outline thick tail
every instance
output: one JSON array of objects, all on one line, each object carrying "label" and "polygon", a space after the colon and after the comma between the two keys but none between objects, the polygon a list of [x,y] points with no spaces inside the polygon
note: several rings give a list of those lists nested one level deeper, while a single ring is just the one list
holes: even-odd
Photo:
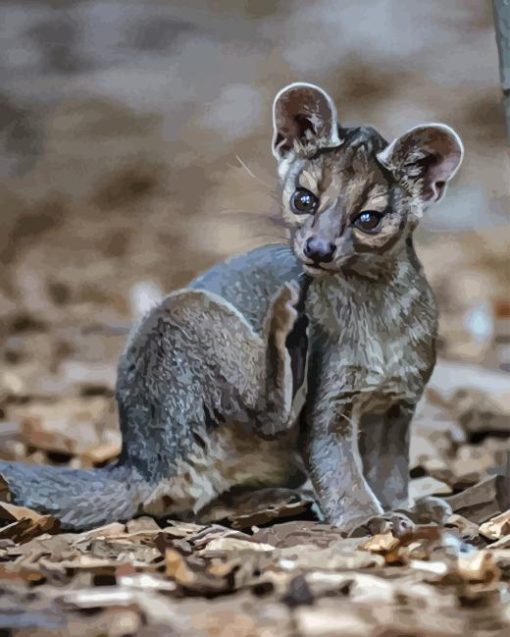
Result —
[{"label": "thick tail", "polygon": [[97,469],[81,470],[13,462],[13,463],[0,461],[0,476],[6,482],[12,503],[30,508],[45,514],[51,514],[60,520],[61,528],[69,530],[81,530],[117,521],[124,521],[133,517],[139,512],[143,494],[147,487],[135,470],[126,466],[118,465]]}]

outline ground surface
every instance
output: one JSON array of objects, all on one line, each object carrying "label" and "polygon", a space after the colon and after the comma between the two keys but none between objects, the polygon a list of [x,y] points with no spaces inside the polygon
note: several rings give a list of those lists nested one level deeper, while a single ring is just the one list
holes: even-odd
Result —
[{"label": "ground surface", "polygon": [[0,236],[0,457],[83,467],[100,465],[116,457],[120,443],[113,395],[115,365],[130,325],[152,302],[222,257],[283,236],[268,220],[277,210],[274,168],[269,151],[271,99],[288,82],[302,79],[323,84],[336,98],[343,123],[373,123],[389,138],[422,121],[445,121],[458,129],[466,144],[465,165],[440,207],[424,220],[417,247],[441,306],[441,359],[414,424],[412,440],[412,495],[445,495],[455,512],[441,528],[422,522],[411,535],[345,538],[338,531],[314,522],[309,502],[296,493],[271,491],[215,511],[215,521],[205,526],[143,519],[82,534],[59,534],[57,521],[0,503],[0,634],[30,635],[270,637],[508,635],[510,631],[510,520],[508,494],[510,435],[510,287],[509,164],[499,99],[496,53],[489,1],[461,0],[418,2],[370,2],[324,0],[280,2],[125,0],[1,1],[0,118],[2,229]]},{"label": "ground surface", "polygon": [[[0,507],[0,624],[16,635],[137,635],[244,636],[415,635],[436,637],[464,635],[507,635],[510,628],[510,441],[509,434],[510,398],[508,375],[467,363],[440,361],[412,429],[412,496],[433,494],[446,497],[454,512],[441,527],[421,517],[414,531],[403,534],[391,527],[372,537],[365,530],[348,539],[339,530],[314,521],[309,501],[295,492],[274,489],[257,493],[248,501],[232,501],[213,510],[209,524],[190,524],[144,518],[79,534],[59,533],[57,520],[4,502]],[[3,391],[6,419],[2,426],[3,456],[84,466],[103,463],[117,454],[119,441],[111,408],[111,387],[90,374],[87,364],[68,363],[58,397],[23,391],[22,368],[12,362]]]}]

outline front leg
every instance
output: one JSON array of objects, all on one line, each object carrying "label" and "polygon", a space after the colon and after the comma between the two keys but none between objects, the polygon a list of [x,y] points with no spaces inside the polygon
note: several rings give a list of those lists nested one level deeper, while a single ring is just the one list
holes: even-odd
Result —
[{"label": "front leg", "polygon": [[360,420],[360,450],[366,478],[386,511],[401,508],[408,509],[409,461],[409,429],[415,408],[415,404],[404,401],[399,401],[382,413],[365,413]]},{"label": "front leg", "polygon": [[347,531],[357,526],[368,518],[379,515],[384,511],[364,476],[358,445],[358,434],[357,419],[353,415],[353,403],[343,403],[330,410],[325,409],[326,399],[316,401],[316,408],[310,413],[306,414],[304,449],[304,458],[308,473],[315,490],[320,508],[326,520]]}]

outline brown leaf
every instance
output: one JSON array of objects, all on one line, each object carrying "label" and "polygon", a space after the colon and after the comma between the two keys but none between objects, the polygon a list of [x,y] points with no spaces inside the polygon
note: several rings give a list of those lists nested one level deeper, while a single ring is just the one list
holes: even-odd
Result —
[{"label": "brown leaf", "polygon": [[55,452],[70,455],[85,453],[94,448],[112,442],[108,438],[104,423],[113,417],[110,400],[104,397],[69,397],[59,399],[53,402],[39,400],[15,407],[12,414],[22,422],[22,436],[27,445],[48,452]]},{"label": "brown leaf", "polygon": [[278,549],[279,566],[289,572],[301,569],[309,571],[317,569],[322,571],[351,570],[361,569],[385,565],[385,560],[382,555],[358,549],[362,540],[349,538],[336,541],[324,548],[318,548],[317,546],[304,544]]},{"label": "brown leaf", "polygon": [[207,523],[224,520],[228,520],[229,526],[235,529],[248,529],[253,526],[264,525],[274,521],[292,517],[297,517],[309,512],[313,500],[303,491],[281,488],[268,488],[242,494],[227,494],[215,500],[213,504],[209,506],[201,512],[198,518],[201,522]]},{"label": "brown leaf", "polygon": [[458,514],[452,514],[446,521],[445,526],[458,529],[461,538],[464,540],[472,543],[479,538],[479,527],[476,523],[472,522]]},{"label": "brown leaf", "polygon": [[112,522],[112,523],[87,531],[82,534],[82,537],[89,539],[96,538],[114,537],[121,536],[124,534],[126,527],[124,524],[117,522]]},{"label": "brown leaf", "polygon": [[1,502],[0,505],[0,520],[5,520],[9,522],[18,521],[22,519],[28,519],[34,522],[37,522],[46,517],[33,510],[26,507],[19,506],[5,502]]},{"label": "brown leaf", "polygon": [[510,509],[492,518],[486,522],[480,525],[480,533],[491,540],[498,540],[505,536],[510,534]]},{"label": "brown leaf", "polygon": [[172,549],[167,549],[165,553],[165,569],[166,575],[185,585],[193,583],[195,580],[193,573],[188,567],[184,557],[178,552]]},{"label": "brown leaf", "polygon": [[112,442],[100,444],[90,448],[80,454],[80,458],[82,461],[82,467],[91,467],[108,462],[117,458],[121,450],[121,443],[120,442]]},{"label": "brown leaf", "polygon": [[486,478],[474,485],[461,492],[444,499],[451,505],[454,512],[462,515],[472,521],[480,523],[508,508],[508,500],[510,496],[506,488],[506,479],[502,476],[494,475]]},{"label": "brown leaf", "polygon": [[457,390],[452,396],[450,400],[451,409],[457,419],[470,435],[477,434],[488,434],[500,432],[508,433],[509,429],[509,424],[510,410],[504,400],[495,400],[483,390],[471,388],[463,388]]},{"label": "brown leaf", "polygon": [[374,553],[389,553],[394,551],[399,546],[400,542],[391,532],[383,534],[377,534],[363,542],[359,547],[360,549]]},{"label": "brown leaf", "polygon": [[327,547],[332,543],[344,538],[344,535],[338,528],[331,525],[305,521],[294,521],[292,522],[280,523],[264,529],[258,530],[252,537],[254,541],[265,543],[278,547],[292,547],[300,544],[313,545],[319,547]]},{"label": "brown leaf", "polygon": [[432,495],[448,495],[452,493],[452,488],[445,482],[430,476],[422,476],[424,477],[414,479],[410,481],[409,490],[409,494],[412,500],[417,500],[417,499]]},{"label": "brown leaf", "polygon": [[500,578],[500,572],[496,564],[495,555],[488,550],[474,551],[467,555],[459,555],[457,563],[457,569],[459,574],[465,579],[470,582],[485,582]]},{"label": "brown leaf", "polygon": [[489,544],[487,548],[490,550],[506,549],[510,549],[510,534],[505,536],[504,536],[495,542],[491,544]]},{"label": "brown leaf", "polygon": [[18,543],[23,544],[36,537],[45,533],[54,533],[58,531],[59,523],[56,519],[49,515],[41,516],[38,520],[34,520],[27,518],[23,518],[0,529],[0,539],[10,539]]},{"label": "brown leaf", "polygon": [[212,573],[206,572],[206,562],[192,564],[186,560],[184,556],[177,551],[172,549],[167,549],[165,553],[165,571],[167,576],[171,578],[186,590],[204,593],[217,593],[225,591],[229,588],[229,583],[221,576],[216,576]]},{"label": "brown leaf", "polygon": [[44,576],[39,569],[30,565],[7,563],[0,563],[0,580],[2,580],[2,585],[6,585],[4,580],[11,581],[18,581],[31,583],[35,583],[44,580]]},{"label": "brown leaf", "polygon": [[152,518],[147,516],[141,516],[141,517],[128,521],[126,525],[126,529],[129,534],[147,532],[160,532],[161,529],[157,522]]},{"label": "brown leaf", "polygon": [[216,552],[243,552],[247,551],[252,552],[270,552],[275,550],[275,547],[270,544],[228,537],[220,537],[210,541],[205,548],[198,552],[199,555],[209,555]]}]

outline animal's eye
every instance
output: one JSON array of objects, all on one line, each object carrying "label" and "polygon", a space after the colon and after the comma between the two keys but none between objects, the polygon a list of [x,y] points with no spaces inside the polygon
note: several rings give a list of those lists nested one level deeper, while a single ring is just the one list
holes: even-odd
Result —
[{"label": "animal's eye", "polygon": [[300,188],[295,191],[291,197],[291,208],[295,214],[312,214],[316,211],[319,201],[317,197],[311,192],[303,188]]},{"label": "animal's eye", "polygon": [[373,232],[377,230],[380,224],[380,222],[383,216],[383,213],[374,211],[363,211],[354,219],[353,224],[355,227],[365,232]]}]

